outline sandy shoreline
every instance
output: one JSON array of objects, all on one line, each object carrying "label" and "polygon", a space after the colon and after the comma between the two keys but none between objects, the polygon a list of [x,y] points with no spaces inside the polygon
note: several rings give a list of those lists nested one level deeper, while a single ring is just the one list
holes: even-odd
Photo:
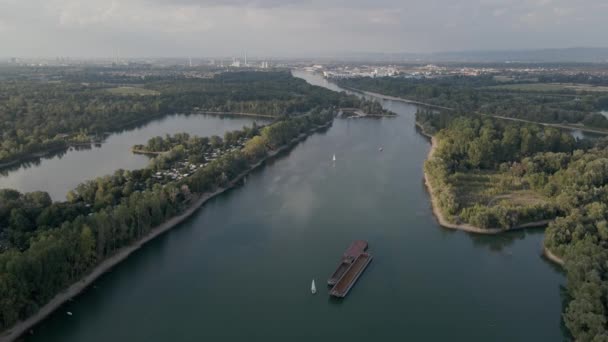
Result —
[{"label": "sandy shoreline", "polygon": [[564,259],[560,257],[555,254],[549,249],[544,245],[544,241],[543,244],[543,255],[548,259],[556,264],[557,264],[563,267],[565,263]]},{"label": "sandy shoreline", "polygon": [[133,148],[132,147],[131,152],[135,154],[148,155],[154,156],[163,154],[169,151],[148,151],[144,149],[139,149]]},{"label": "sandy shoreline", "polygon": [[[442,227],[464,231],[472,233],[480,234],[493,235],[520,229],[544,227],[554,220],[544,220],[526,223],[506,229],[498,228],[482,228],[474,226],[470,224],[457,224],[449,222],[443,214],[437,202],[438,200],[434,194],[434,190],[426,171],[424,171],[424,181],[430,195],[433,213]],[[417,124],[421,129],[422,134],[431,139],[431,148],[427,156],[427,161],[434,157],[433,156],[436,150],[437,144],[437,139],[433,136],[431,136],[423,131],[420,125]]]},{"label": "sandy shoreline", "polygon": [[44,319],[63,304],[83,291],[99,277],[127,258],[133,252],[137,250],[146,243],[173,228],[194,214],[204,203],[222,193],[234,187],[244,177],[281,153],[288,150],[315,132],[328,127],[333,123],[331,121],[325,125],[319,126],[293,139],[290,143],[279,148],[269,153],[266,157],[238,175],[224,187],[211,192],[201,194],[185,211],[154,228],[144,237],[133,244],[129,246],[124,247],[98,265],[85,277],[58,294],[40,309],[37,313],[25,320],[17,323],[12,327],[4,331],[0,336],[0,342],[7,342],[15,340]]},{"label": "sandy shoreline", "polygon": [[[490,235],[494,235],[518,229],[535,228],[546,226],[554,220],[545,220],[532,222],[507,229],[500,229],[496,228],[492,229],[485,229],[466,224],[454,224],[447,221],[443,215],[436,201],[437,201],[433,193],[433,189],[426,172],[424,172],[424,181],[431,198],[432,210],[440,225],[446,228],[465,231],[470,233]],[[563,259],[555,254],[545,246],[544,241],[542,254],[550,261],[562,267],[563,267],[565,263]],[[415,124],[420,130],[419,132],[424,136],[430,139],[431,143],[431,148],[427,156],[427,160],[433,157],[437,145],[436,138],[425,132],[422,126],[418,123]]]}]

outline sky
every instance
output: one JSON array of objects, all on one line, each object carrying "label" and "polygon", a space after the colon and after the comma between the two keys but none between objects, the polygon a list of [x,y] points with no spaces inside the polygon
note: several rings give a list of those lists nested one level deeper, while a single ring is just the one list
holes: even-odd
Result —
[{"label": "sky", "polygon": [[608,0],[323,0],[298,1],[294,0],[0,0],[0,56],[37,57],[69,56],[76,57],[173,57],[183,56],[204,57],[242,55],[246,52],[251,57],[267,57],[328,56],[349,52],[382,52],[386,53],[513,49],[556,48],[579,46],[608,46]]}]

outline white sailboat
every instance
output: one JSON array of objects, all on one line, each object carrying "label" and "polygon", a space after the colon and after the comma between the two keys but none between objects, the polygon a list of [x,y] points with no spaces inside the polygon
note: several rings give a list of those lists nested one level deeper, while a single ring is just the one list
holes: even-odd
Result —
[{"label": "white sailboat", "polygon": [[333,161],[336,161],[336,156],[334,153],[333,157]]},{"label": "white sailboat", "polygon": [[311,288],[311,292],[312,294],[316,294],[316,288],[314,278],[312,281]]}]

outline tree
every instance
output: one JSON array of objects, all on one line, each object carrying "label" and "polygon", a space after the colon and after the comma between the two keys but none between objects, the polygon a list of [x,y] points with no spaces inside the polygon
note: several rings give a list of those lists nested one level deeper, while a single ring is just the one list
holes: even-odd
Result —
[{"label": "tree", "polygon": [[81,273],[87,270],[95,261],[96,254],[95,249],[95,240],[91,228],[85,225],[80,232],[79,249],[78,253],[80,261],[80,265],[79,269]]}]

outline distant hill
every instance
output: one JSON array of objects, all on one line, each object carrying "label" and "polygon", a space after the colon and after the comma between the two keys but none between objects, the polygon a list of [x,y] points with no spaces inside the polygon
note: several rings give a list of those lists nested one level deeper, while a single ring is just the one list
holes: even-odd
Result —
[{"label": "distant hill", "polygon": [[543,49],[535,50],[477,51],[448,52],[432,54],[430,58],[435,58],[447,61],[468,61],[491,62],[584,62],[589,63],[608,62],[608,48],[590,48],[580,47],[582,48]]},{"label": "distant hill", "polygon": [[490,50],[468,51],[460,51],[429,53],[345,53],[340,56],[335,56],[334,58],[357,61],[407,62],[413,62],[417,61],[426,62],[485,62],[489,63],[504,62],[520,62],[524,63],[535,62],[555,63],[566,62],[591,63],[608,63],[608,48],[582,47],[576,47],[572,48],[554,48],[522,50]]}]

